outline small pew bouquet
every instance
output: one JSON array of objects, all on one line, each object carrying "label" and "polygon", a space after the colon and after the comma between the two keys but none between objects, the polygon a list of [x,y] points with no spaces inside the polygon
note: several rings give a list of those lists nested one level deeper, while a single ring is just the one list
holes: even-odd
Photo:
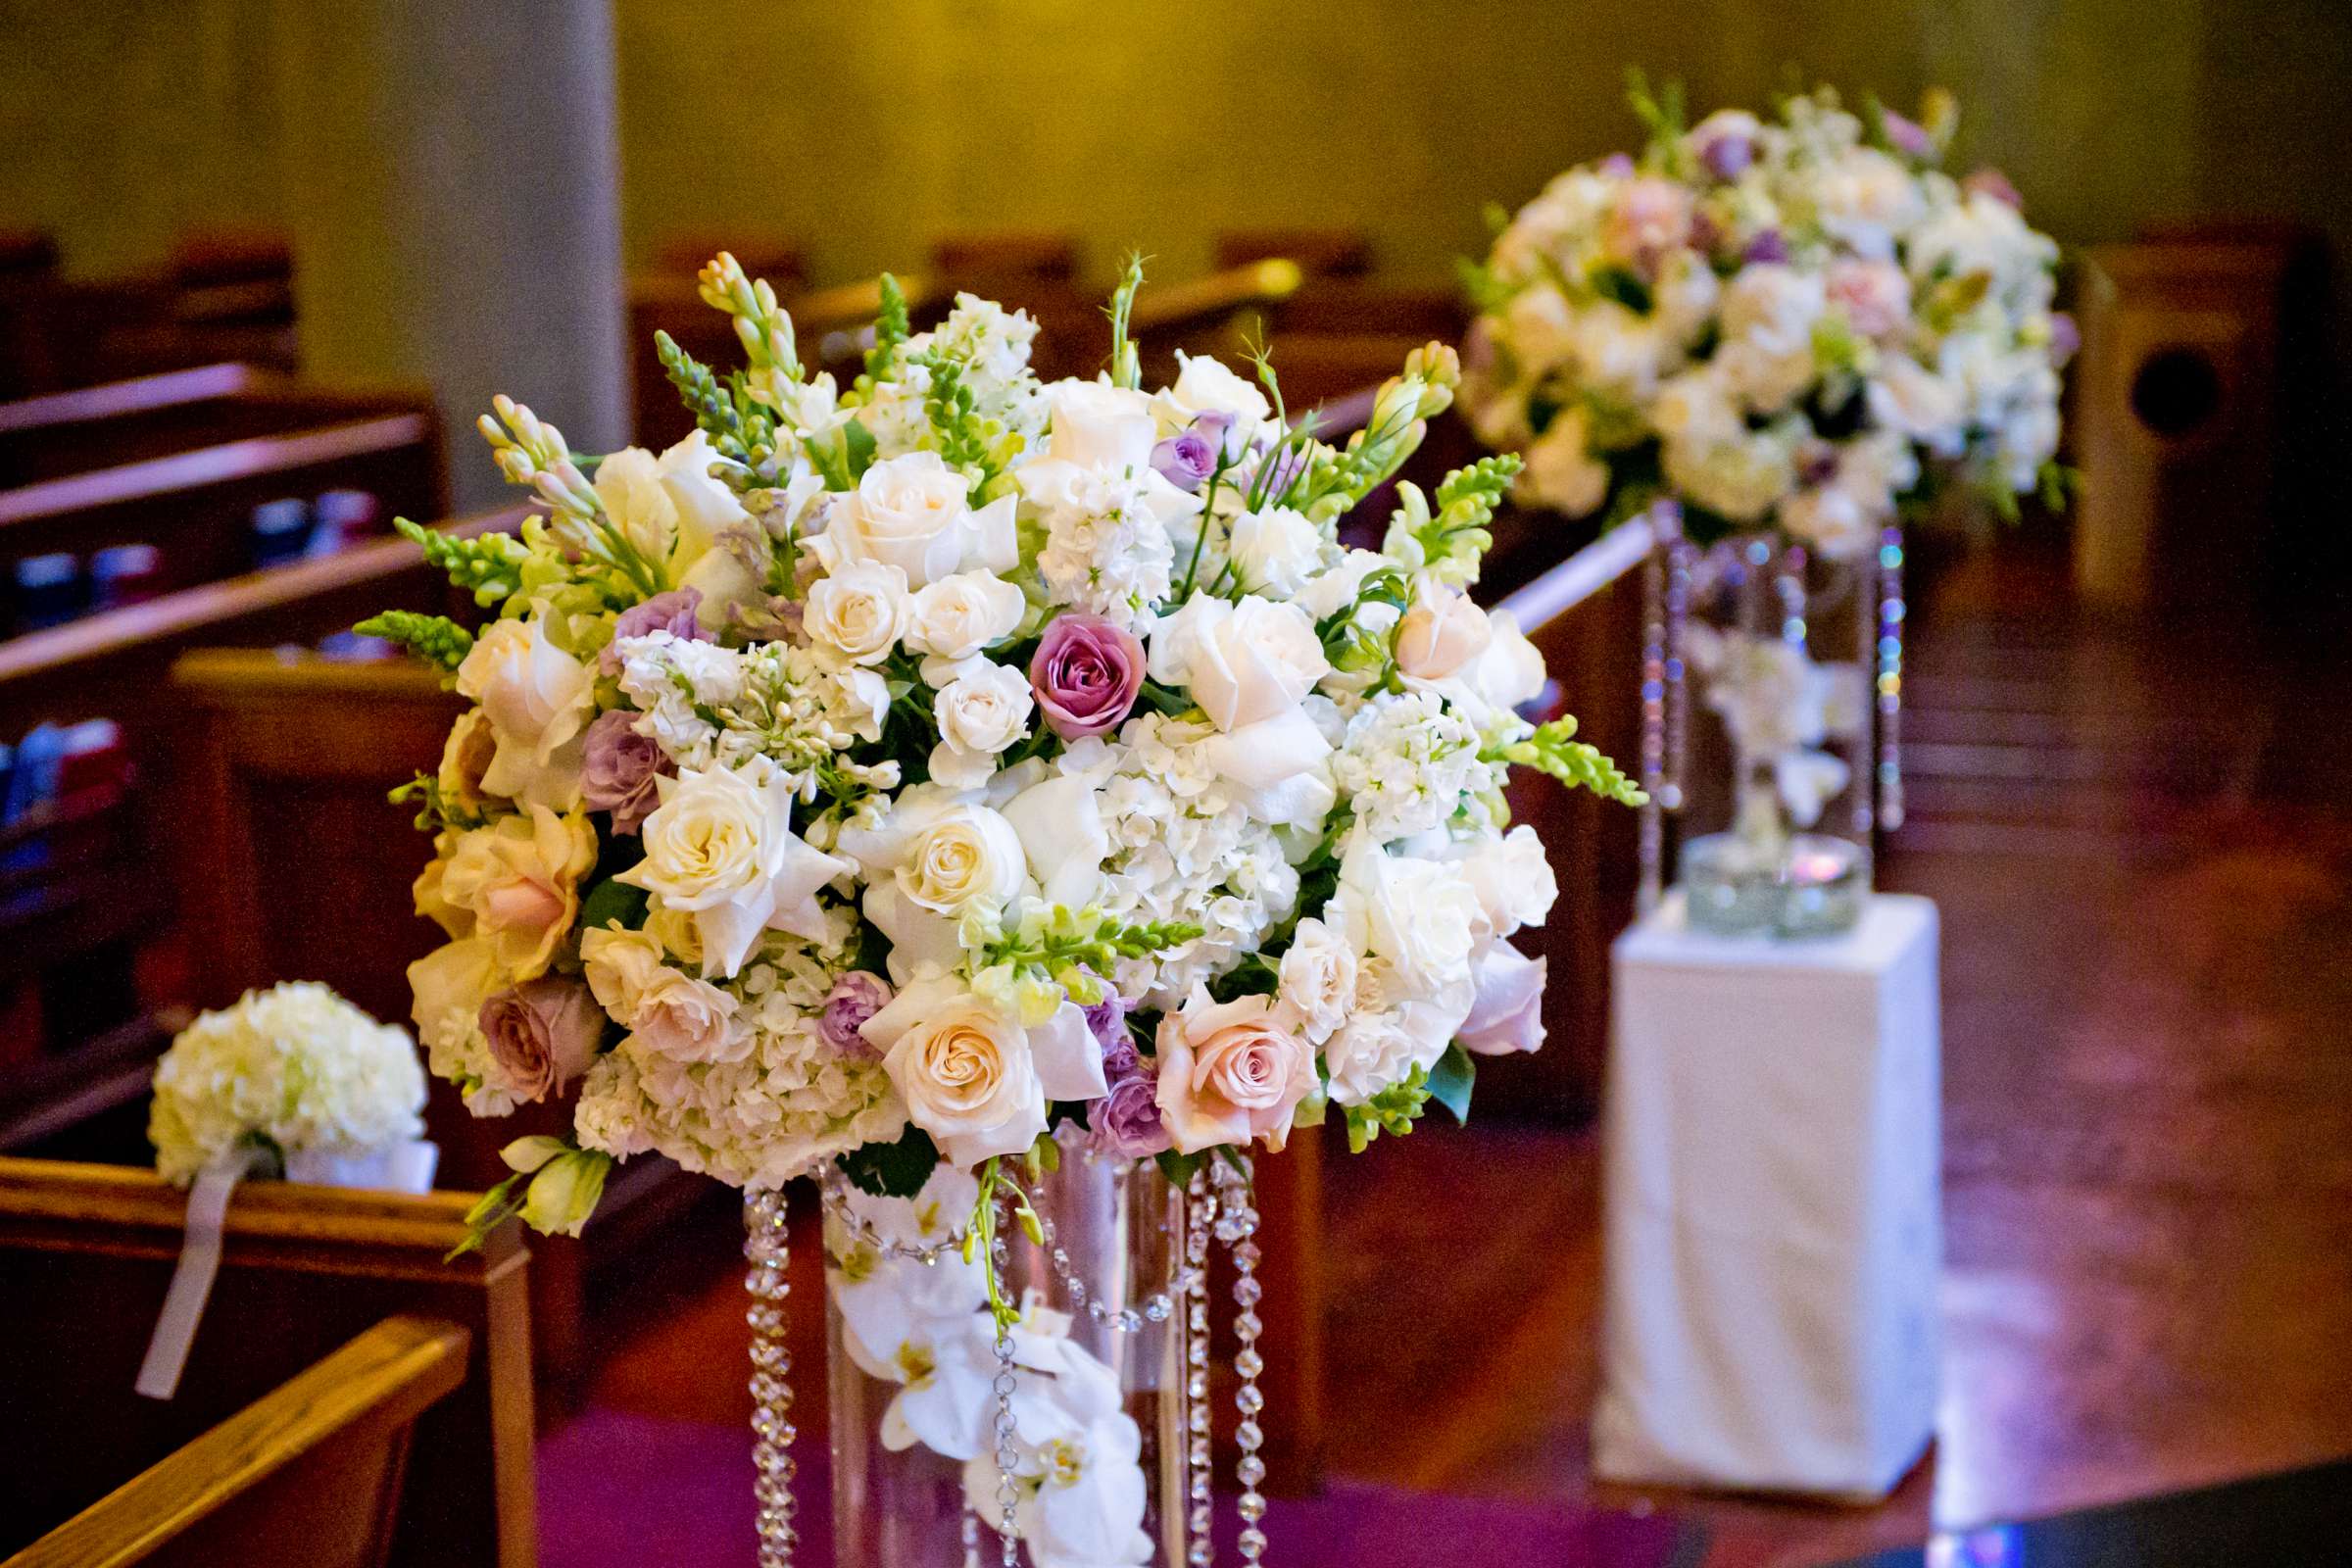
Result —
[{"label": "small pew bouquet", "polygon": [[1631,517],[1669,495],[1693,539],[1770,528],[1834,560],[1875,549],[1882,525],[1951,478],[2011,515],[2018,496],[2042,488],[2057,500],[2060,369],[2078,340],[2072,320],[2052,310],[2057,245],[2025,221],[2019,193],[1994,170],[1955,179],[1941,170],[1958,119],[1949,95],[1933,94],[1917,122],[1869,102],[1857,117],[1828,88],[1784,99],[1771,119],[1727,109],[1686,128],[1679,90],[1652,98],[1636,78],[1634,103],[1651,134],[1639,158],[1618,155],[1566,172],[1502,225],[1487,263],[1469,272],[1479,316],[1462,401],[1482,440],[1526,455],[1519,485],[1527,500],[1571,516]]},{"label": "small pew bouquet", "polygon": [[[1150,391],[1126,324],[1142,268],[1131,262],[1112,303],[1108,371],[1044,385],[1028,368],[1035,322],[972,295],[918,333],[892,284],[852,386],[803,365],[789,314],[723,253],[701,272],[702,298],[733,318],[748,364],[722,376],[660,342],[698,431],[670,450],[582,457],[530,410],[502,399],[482,426],[503,469],[545,505],[518,534],[459,542],[409,529],[493,615],[481,630],[397,613],[368,623],[440,665],[468,702],[437,772],[407,789],[437,847],[415,897],[450,940],[410,971],[429,1063],[485,1115],[577,1086],[571,1135],[518,1140],[475,1219],[578,1231],[616,1160],[654,1152],[748,1191],[766,1562],[789,1536],[778,1360],[783,1183],[808,1172],[826,1183],[831,1299],[858,1372],[899,1391],[872,1422],[888,1456],[918,1450],[948,1468],[935,1495],[1002,1500],[1004,1539],[1087,1541],[1085,1561],[1142,1561],[1145,1436],[1111,1372],[1149,1365],[1088,1335],[1171,1331],[1167,1271],[1150,1317],[1071,1274],[1045,1196],[1067,1160],[1163,1194],[1194,1189],[1182,1289],[1204,1279],[1211,1179],[1224,1205],[1214,1235],[1250,1251],[1246,1152],[1338,1118],[1354,1144],[1408,1130],[1432,1101],[1465,1114],[1477,1054],[1536,1049],[1544,967],[1509,940],[1551,906],[1555,882],[1534,829],[1510,824],[1503,783],[1521,765],[1625,801],[1639,793],[1564,720],[1528,722],[1544,662],[1513,620],[1467,596],[1516,458],[1492,458],[1400,497],[1381,551],[1343,548],[1337,523],[1413,452],[1458,380],[1450,349],[1416,350],[1343,446],[1291,419],[1263,354],[1249,376],[1203,356]],[[1011,1249],[1024,1238],[1064,1269],[1065,1311],[1012,1287]],[[1168,1234],[1166,1205],[1123,1230],[1139,1242]],[[1076,1493],[1071,1466],[1112,1466]]]},{"label": "small pew bouquet", "polygon": [[231,1008],[203,1013],[175,1038],[157,1065],[149,1126],[160,1175],[184,1188],[207,1169],[255,1156],[268,1173],[300,1175],[329,1162],[364,1160],[421,1138],[426,1083],[415,1044],[405,1029],[378,1022],[320,983],[289,982],[244,995]]}]

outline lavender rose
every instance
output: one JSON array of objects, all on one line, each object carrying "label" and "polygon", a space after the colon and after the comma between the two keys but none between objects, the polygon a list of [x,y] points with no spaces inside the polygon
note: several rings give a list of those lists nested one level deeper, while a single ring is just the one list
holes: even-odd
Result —
[{"label": "lavender rose", "polygon": [[1934,145],[1928,132],[1917,122],[1890,110],[1882,110],[1882,126],[1888,144],[1901,154],[1916,160],[1928,160],[1934,157]]},{"label": "lavender rose", "polygon": [[1496,943],[1478,958],[1475,968],[1476,992],[1471,1011],[1455,1033],[1464,1050],[1485,1055],[1537,1051],[1545,1037],[1541,1004],[1548,966],[1545,958],[1530,958],[1507,945]]},{"label": "lavender rose", "polygon": [[1140,1159],[1167,1152],[1173,1146],[1158,1105],[1155,1075],[1139,1062],[1136,1070],[1111,1083],[1107,1096],[1092,1105],[1090,1143],[1097,1152],[1119,1158]]},{"label": "lavender rose", "polygon": [[1750,167],[1754,160],[1755,148],[1753,139],[1748,135],[1726,131],[1709,137],[1698,152],[1699,163],[1718,179],[1727,182],[1737,178]]},{"label": "lavender rose", "polygon": [[1160,441],[1152,449],[1152,466],[1178,488],[1189,493],[1197,492],[1215,470],[1218,452],[1216,442],[1194,425]]},{"label": "lavender rose", "polygon": [[494,1061],[506,1077],[515,1100],[536,1101],[558,1091],[586,1072],[602,1044],[607,1018],[588,986],[578,981],[548,974],[492,996],[480,1008],[479,1023]]},{"label": "lavender rose", "polygon": [[703,598],[699,589],[687,587],[661,593],[621,612],[615,620],[612,638],[600,655],[600,668],[608,677],[620,672],[619,643],[626,638],[648,635],[657,631],[666,631],[684,641],[709,641],[709,635],[701,626],[697,614]]},{"label": "lavender rose", "polygon": [[839,977],[831,990],[819,1019],[819,1032],[828,1043],[844,1054],[868,1059],[877,1054],[860,1031],[860,1026],[894,1000],[891,988],[878,976],[868,971],[849,971]]},{"label": "lavender rose", "polygon": [[1140,1057],[1124,1019],[1131,1004],[1105,987],[1104,1001],[1082,1007],[1089,1027],[1102,1051],[1106,1079],[1115,1080],[1138,1069]]},{"label": "lavender rose", "polygon": [[1066,742],[1101,735],[1117,727],[1133,709],[1145,675],[1146,656],[1142,643],[1130,632],[1102,616],[1081,612],[1063,612],[1048,624],[1028,671],[1038,704],[1050,727]]},{"label": "lavender rose", "polygon": [[1759,231],[1750,239],[1743,252],[1742,261],[1747,264],[1772,264],[1787,263],[1789,254],[1785,238],[1779,230],[1768,228]]},{"label": "lavender rose", "polygon": [[581,782],[582,798],[587,808],[611,811],[614,832],[634,834],[658,804],[657,777],[674,772],[674,765],[651,738],[638,734],[633,727],[634,714],[613,710],[601,714],[586,731]]},{"label": "lavender rose", "polygon": [[1962,189],[1973,196],[1981,193],[2022,212],[2024,207],[2024,198],[2012,181],[1998,170],[1985,168],[1972,172],[1961,181]]}]

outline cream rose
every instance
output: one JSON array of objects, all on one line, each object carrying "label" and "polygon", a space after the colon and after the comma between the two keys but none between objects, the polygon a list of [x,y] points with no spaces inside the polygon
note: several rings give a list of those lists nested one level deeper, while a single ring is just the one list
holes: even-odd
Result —
[{"label": "cream rose", "polygon": [[1394,650],[1398,669],[1407,677],[1434,680],[1450,676],[1484,653],[1493,639],[1487,613],[1464,593],[1424,582],[1398,626]]},{"label": "cream rose", "polygon": [[996,757],[1027,733],[1034,700],[1027,678],[1017,669],[975,660],[976,667],[954,681],[934,697],[934,712],[942,738],[929,760],[932,779],[955,788],[972,788],[984,783],[996,769]]},{"label": "cream rose", "polygon": [[1179,1012],[1163,1017],[1156,1038],[1156,1101],[1176,1151],[1186,1153],[1262,1139],[1272,1151],[1284,1148],[1296,1108],[1315,1086],[1314,1054],[1298,1018],[1287,1005],[1258,995],[1224,1004],[1212,1003],[1204,986],[1198,986]]},{"label": "cream rose", "polygon": [[1557,885],[1541,838],[1532,825],[1522,823],[1501,837],[1479,840],[1458,862],[1458,869],[1470,887],[1479,906],[1481,939],[1506,937],[1526,925],[1542,923],[1556,899]]},{"label": "cream rose", "polygon": [[638,554],[651,563],[668,561],[678,537],[678,512],[669,490],[663,485],[656,457],[646,449],[631,447],[609,454],[598,466],[592,488],[608,519]]},{"label": "cream rose", "polygon": [[911,902],[935,913],[955,915],[975,903],[1004,904],[1022,889],[1026,858],[1017,832],[1002,814],[984,806],[964,805],[950,808],[915,832],[895,874],[896,885]]},{"label": "cream rose", "polygon": [[921,451],[872,464],[861,477],[858,489],[835,501],[827,526],[813,547],[830,571],[849,560],[869,560],[899,567],[916,588],[972,565],[1004,572],[1018,563],[1014,531],[1014,500],[1007,496],[976,512],[968,507],[969,482],[933,452]]},{"label": "cream rose", "polygon": [[1358,979],[1357,956],[1351,944],[1320,919],[1309,917],[1298,921],[1292,943],[1280,961],[1278,998],[1298,1016],[1308,1040],[1319,1045],[1347,1022],[1354,1007]]},{"label": "cream rose", "polygon": [[1409,1000],[1386,1008],[1361,1010],[1324,1044],[1324,1058],[1330,1074],[1331,1100],[1343,1105],[1362,1105],[1385,1090],[1405,1081],[1416,1068],[1426,1069],[1438,1062],[1469,1009],[1473,988],[1464,983],[1456,996],[1436,1000]]},{"label": "cream rose", "polygon": [[847,561],[809,586],[805,604],[803,627],[820,652],[829,652],[854,664],[873,664],[887,658],[912,625],[913,610],[906,573],[901,567],[876,561]]},{"label": "cream rose", "polygon": [[482,788],[495,795],[565,811],[578,802],[581,736],[594,709],[592,666],[558,648],[550,639],[545,615],[536,613],[524,619],[501,619],[482,630],[457,670],[456,685],[460,694],[480,704],[497,744],[481,781]]},{"label": "cream rose", "polygon": [[1220,730],[1230,731],[1280,715],[1298,704],[1330,669],[1312,621],[1296,605],[1272,602],[1253,595],[1235,603],[1203,596],[1189,601],[1179,612],[1158,621],[1152,633],[1149,669],[1152,678],[1166,684],[1183,684]]},{"label": "cream rose", "polygon": [[578,912],[578,881],[595,862],[597,839],[584,814],[560,815],[542,806],[532,806],[523,813],[502,817],[481,828],[444,837],[445,855],[435,859],[418,879],[415,891],[418,911],[436,918],[453,936],[484,938],[509,983],[543,974]]},{"label": "cream rose", "polygon": [[1161,397],[1181,416],[1174,422],[1183,423],[1202,414],[1222,414],[1232,416],[1225,435],[1228,454],[1237,458],[1258,431],[1272,418],[1273,409],[1261,388],[1211,356],[1191,356],[1179,350],[1180,372],[1176,381]]},{"label": "cream rose", "polygon": [[860,1034],[883,1054],[883,1066],[906,1106],[909,1119],[932,1137],[950,1163],[967,1167],[991,1156],[1022,1152],[1044,1132],[1047,1099],[1098,1099],[1105,1092],[1100,1052],[1082,1010],[1066,1003],[1034,1029],[968,991],[958,979],[934,978],[916,981],[860,1026]]},{"label": "cream rose", "polygon": [[984,647],[1009,635],[1018,625],[1026,610],[1025,596],[1015,584],[991,572],[958,572],[927,584],[914,593],[906,641],[913,650],[947,661],[963,661],[978,655]]},{"label": "cream rose", "polygon": [[610,929],[582,933],[581,952],[586,980],[598,1003],[651,1053],[683,1063],[734,1061],[747,1054],[753,1042],[749,1030],[737,1027],[739,1004],[731,994],[665,964],[662,945],[644,932]]},{"label": "cream rose", "polygon": [[818,851],[791,831],[792,779],[773,767],[744,771],[718,766],[659,779],[661,803],[641,826],[644,859],[615,878],[653,893],[667,907],[694,911],[706,977],[736,974],[764,929],[774,928],[813,940],[829,934],[816,891],[856,868],[849,862]]}]

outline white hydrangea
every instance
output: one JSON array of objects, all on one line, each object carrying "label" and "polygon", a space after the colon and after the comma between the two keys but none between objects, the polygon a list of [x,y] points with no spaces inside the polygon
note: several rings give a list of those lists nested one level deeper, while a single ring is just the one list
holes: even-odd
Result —
[{"label": "white hydrangea", "polygon": [[1223,782],[1206,765],[1203,744],[1213,732],[1209,727],[1152,713],[1128,723],[1117,744],[1078,754],[1079,763],[1107,762],[1099,807],[1110,846],[1097,902],[1108,914],[1125,921],[1178,921],[1202,926],[1203,936],[1152,959],[1132,960],[1116,978],[1122,992],[1155,1007],[1178,1007],[1194,986],[1229,970],[1296,910],[1299,882],[1275,831],[1236,805]]},{"label": "white hydrangea", "polygon": [[906,1113],[877,1057],[838,1051],[823,1036],[820,1023],[825,998],[848,956],[838,948],[816,951],[771,936],[766,952],[725,985],[742,1002],[739,1016],[751,1027],[751,1049],[735,1061],[684,1064],[643,1048],[631,1037],[598,1059],[583,1082],[575,1121],[582,1146],[623,1157],[646,1152],[663,1153],[685,1169],[710,1173],[735,1186],[774,1186],[817,1163],[872,1141],[893,1141],[902,1134]]},{"label": "white hydrangea", "polygon": [[1371,843],[1386,844],[1443,827],[1470,799],[1486,796],[1499,788],[1494,767],[1480,760],[1481,736],[1468,720],[1449,710],[1437,694],[1421,690],[1370,701],[1352,715],[1331,764],[1333,781],[1355,815],[1354,833]]},{"label": "white hydrangea", "polygon": [[317,982],[291,982],[248,994],[229,1009],[202,1014],[178,1036],[157,1064],[149,1128],[161,1175],[181,1186],[242,1143],[261,1142],[284,1153],[311,1152],[354,1155],[421,1136],[425,1082],[414,1043],[404,1029],[379,1022]]}]

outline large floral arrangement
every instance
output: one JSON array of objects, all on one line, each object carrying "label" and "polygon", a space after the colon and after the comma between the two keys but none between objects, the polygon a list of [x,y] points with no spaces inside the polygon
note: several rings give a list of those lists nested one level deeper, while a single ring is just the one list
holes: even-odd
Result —
[{"label": "large floral arrangement", "polygon": [[426,1085],[415,1043],[404,1029],[378,1022],[318,982],[290,982],[247,994],[230,1008],[200,1014],[162,1055],[155,1075],[149,1126],[160,1175],[184,1187],[205,1170],[251,1149],[281,1164],[289,1154],[358,1155],[421,1136]]},{"label": "large floral arrangement", "polygon": [[2072,322],[2052,310],[2056,245],[2026,222],[2016,189],[1991,170],[1956,181],[1940,170],[1956,121],[1950,97],[1934,94],[1918,122],[1870,104],[1857,117],[1828,89],[1785,99],[1772,120],[1725,109],[1685,129],[1679,92],[1653,99],[1636,82],[1635,103],[1652,133],[1639,159],[1618,155],[1563,173],[1502,226],[1486,266],[1470,270],[1479,316],[1463,403],[1482,440],[1526,454],[1519,484],[1530,501],[1571,515],[1631,516],[1663,495],[1677,499],[1693,537],[1772,527],[1835,560],[1862,555],[1900,508],[1952,476],[2010,513],[2017,495],[2057,485],[2059,369],[2077,340]]},{"label": "large floral arrangement", "polygon": [[724,378],[661,343],[699,430],[668,452],[581,457],[528,410],[503,400],[482,426],[504,471],[545,503],[518,534],[461,542],[410,528],[493,615],[477,633],[441,618],[392,613],[368,624],[441,665],[468,701],[437,774],[409,787],[436,848],[415,897],[450,941],[412,968],[416,1019],[432,1066],[485,1115],[578,1085],[573,1133],[512,1146],[517,1175],[477,1212],[576,1231],[614,1160],[653,1151],[737,1185],[767,1188],[832,1160],[871,1194],[910,1196],[943,1167],[975,1171],[982,1217],[1017,1155],[1051,1158],[1050,1128],[1078,1124],[1094,1148],[1181,1167],[1336,1115],[1358,1141],[1409,1127],[1430,1100],[1463,1108],[1474,1053],[1534,1049],[1544,966],[1508,941],[1551,905],[1555,883],[1533,828],[1509,825],[1502,784],[1514,764],[1630,800],[1637,792],[1563,720],[1535,727],[1513,712],[1543,685],[1543,662],[1510,617],[1470,601],[1490,515],[1518,463],[1495,457],[1401,498],[1381,552],[1340,547],[1336,520],[1396,470],[1453,393],[1456,360],[1436,344],[1414,354],[1344,448],[1286,418],[1276,375],[1190,358],[1172,387],[1144,391],[1125,324],[1140,267],[1113,299],[1113,366],[1100,379],[1042,384],[1027,368],[1033,321],[967,295],[935,330],[914,334],[891,287],[861,373],[848,389],[801,365],[789,317],[724,254],[702,273],[703,298],[732,317],[749,364]]}]

